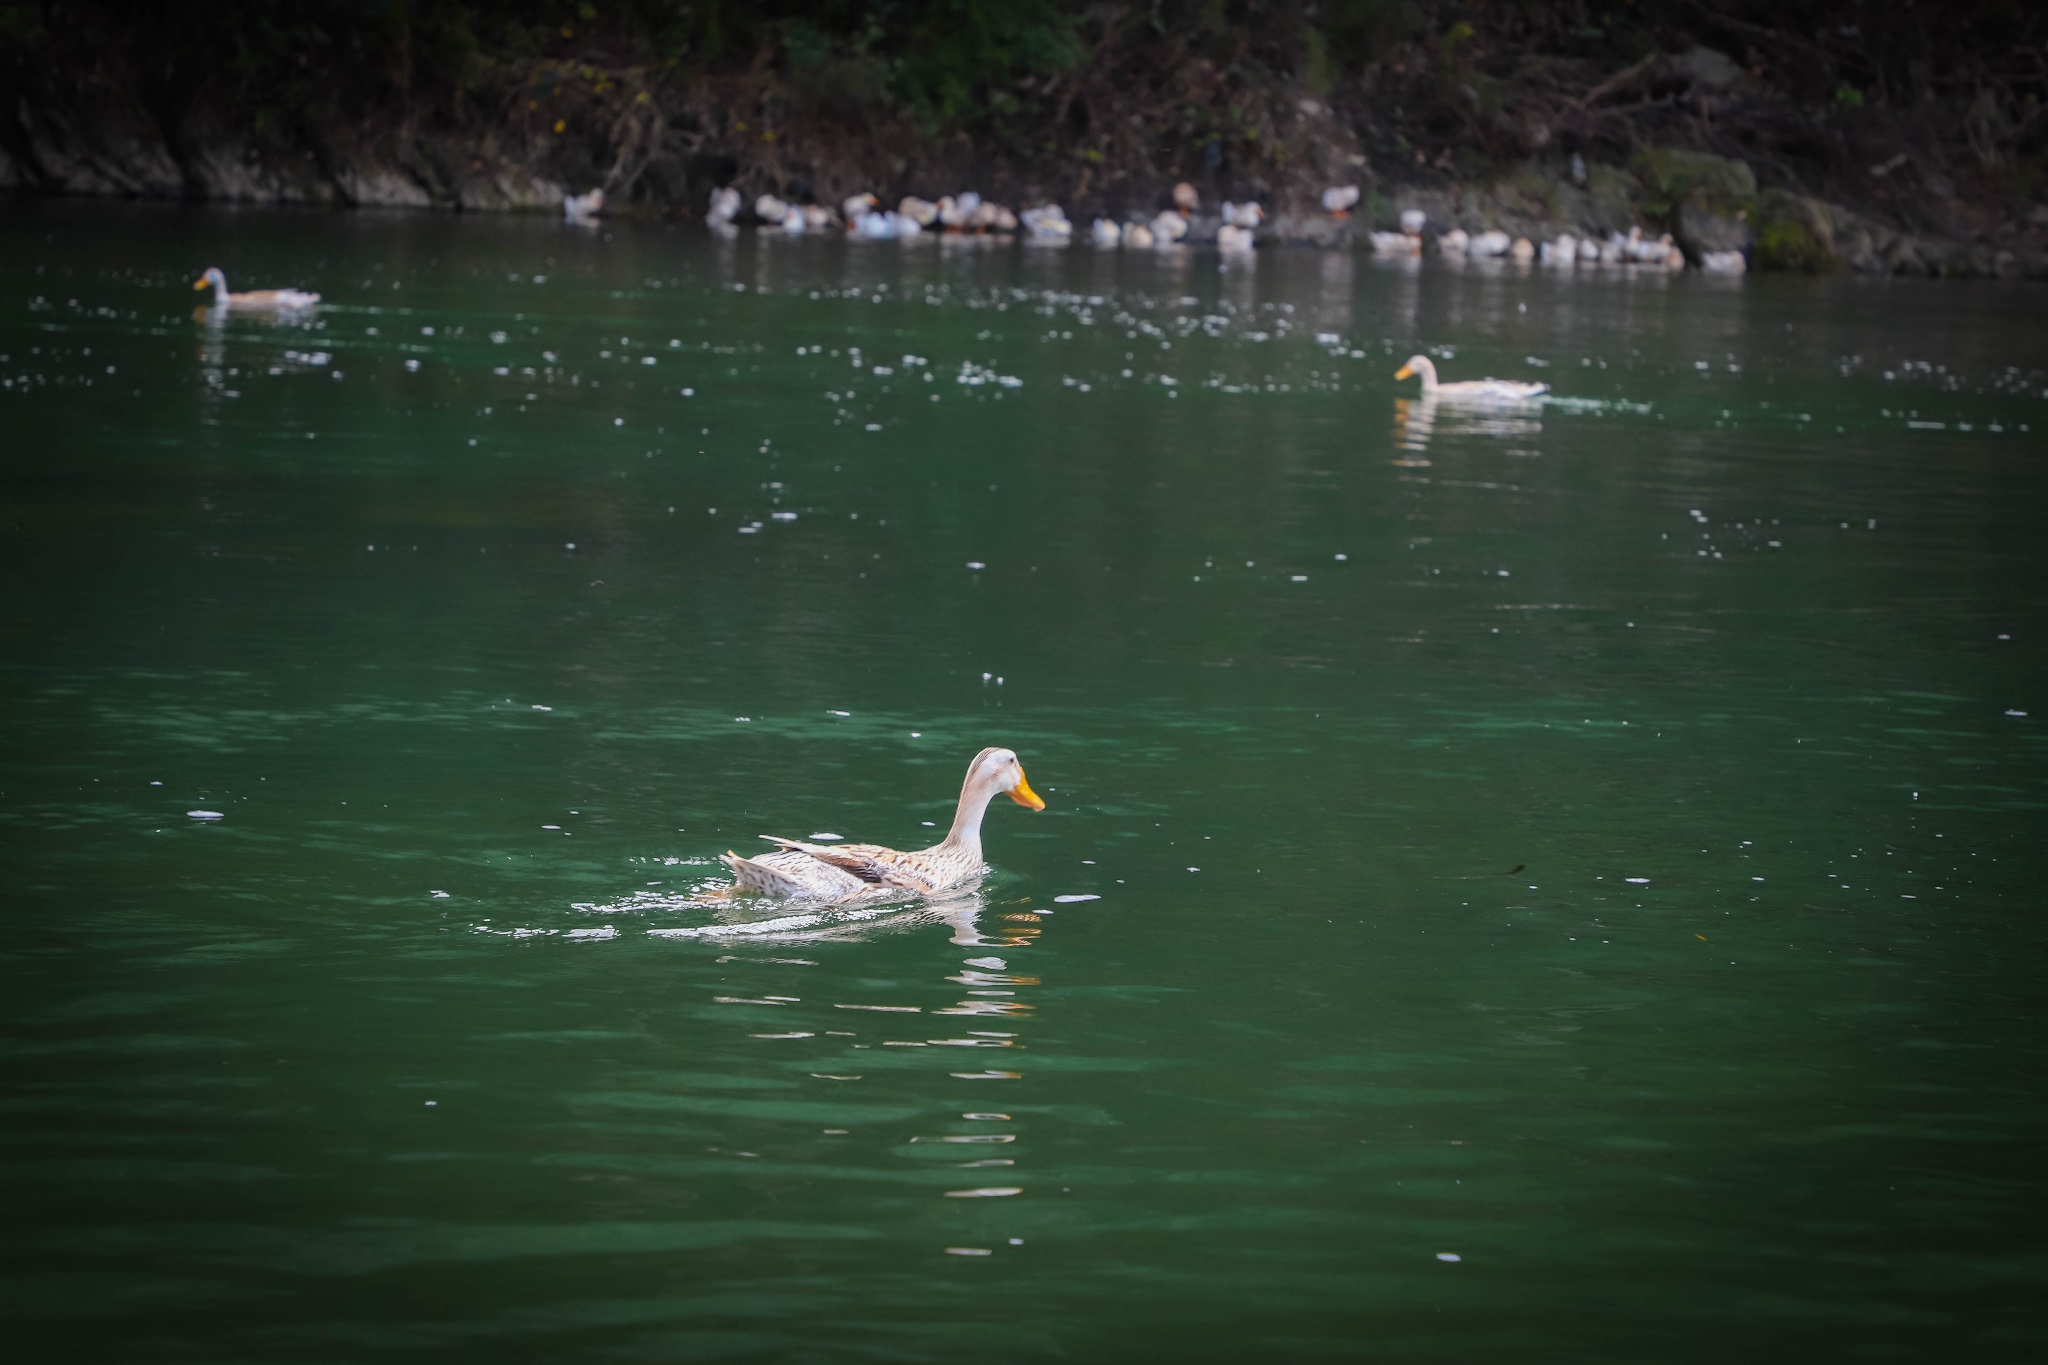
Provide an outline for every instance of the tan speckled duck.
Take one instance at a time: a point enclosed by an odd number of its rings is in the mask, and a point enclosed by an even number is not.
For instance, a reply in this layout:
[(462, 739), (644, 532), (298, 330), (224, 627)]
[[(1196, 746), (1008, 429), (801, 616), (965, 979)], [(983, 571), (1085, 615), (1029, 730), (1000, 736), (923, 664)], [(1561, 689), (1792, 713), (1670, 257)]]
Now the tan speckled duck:
[(734, 890), (778, 897), (819, 897), (847, 900), (874, 890), (901, 890), (927, 894), (957, 886), (985, 871), (979, 832), (987, 806), (999, 792), (1033, 811), (1043, 810), (1046, 804), (1030, 787), (1016, 754), (1005, 748), (986, 748), (969, 765), (951, 828), (945, 840), (925, 850), (905, 851), (865, 844), (821, 845), (772, 836), (760, 836), (780, 846), (776, 851), (749, 859), (728, 851), (722, 858), (735, 874)]

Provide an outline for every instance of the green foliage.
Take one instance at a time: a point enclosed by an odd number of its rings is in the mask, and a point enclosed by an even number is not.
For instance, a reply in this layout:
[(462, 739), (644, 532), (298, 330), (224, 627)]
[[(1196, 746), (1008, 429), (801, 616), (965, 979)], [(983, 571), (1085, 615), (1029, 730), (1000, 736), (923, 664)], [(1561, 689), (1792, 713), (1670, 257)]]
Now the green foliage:
[(1843, 82), (1837, 88), (1834, 95), (1834, 100), (1839, 107), (1850, 110), (1861, 110), (1865, 102), (1863, 93), (1854, 86)]

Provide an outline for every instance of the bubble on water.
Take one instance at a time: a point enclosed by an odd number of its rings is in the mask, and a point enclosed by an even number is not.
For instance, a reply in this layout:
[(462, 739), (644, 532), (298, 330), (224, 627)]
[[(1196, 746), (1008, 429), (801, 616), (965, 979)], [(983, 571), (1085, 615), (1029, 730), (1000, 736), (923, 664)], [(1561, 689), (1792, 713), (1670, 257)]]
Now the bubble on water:
[(1624, 878), (1626, 882), (1633, 884), (1649, 884), (1650, 879), (1639, 877)]
[(430, 890), (430, 898), (442, 899), (450, 898), (450, 894), (444, 890)]
[(809, 837), (812, 841), (826, 842), (839, 841), (843, 840), (844, 836), (831, 832), (814, 832)]

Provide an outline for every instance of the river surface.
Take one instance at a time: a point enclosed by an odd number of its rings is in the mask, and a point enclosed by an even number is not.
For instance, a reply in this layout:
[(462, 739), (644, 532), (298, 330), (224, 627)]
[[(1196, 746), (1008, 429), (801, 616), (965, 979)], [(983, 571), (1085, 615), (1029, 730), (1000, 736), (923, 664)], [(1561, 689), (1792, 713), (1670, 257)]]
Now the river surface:
[[(60, 1361), (1413, 1361), (2038, 1360), (2047, 1352), (2043, 1062), (2048, 292), (2042, 286), (1461, 270), (1287, 250), (1221, 269), (1216, 256), (775, 239), (508, 218), (211, 211), (50, 203), (0, 211), (0, 783), (4, 1310), (11, 1358)], [(922, 846), (945, 829), (969, 757), (1014, 747), (1049, 809), (991, 808), (984, 883), (941, 901), (798, 909), (723, 899), (717, 855), (777, 833)], [(1445, 376), (1545, 380), (1556, 401), (1480, 414), (1425, 402), (1392, 372), (1425, 350)], [(215, 264), (236, 288), (309, 287), (328, 303), (305, 320), (195, 314), (190, 282)]]

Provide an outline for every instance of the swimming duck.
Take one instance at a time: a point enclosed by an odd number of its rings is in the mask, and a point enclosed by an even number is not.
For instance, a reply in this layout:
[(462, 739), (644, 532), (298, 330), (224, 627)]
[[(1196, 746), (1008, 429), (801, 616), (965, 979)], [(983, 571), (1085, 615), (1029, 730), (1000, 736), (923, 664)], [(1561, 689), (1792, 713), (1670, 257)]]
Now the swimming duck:
[(1433, 362), (1426, 356), (1414, 355), (1394, 374), (1397, 381), (1420, 375), (1422, 398), (1449, 404), (1516, 403), (1534, 399), (1548, 391), (1548, 384), (1492, 379), (1439, 383)]
[(1015, 752), (994, 746), (981, 751), (969, 765), (948, 837), (927, 849), (912, 852), (865, 844), (823, 845), (763, 835), (779, 849), (752, 859), (728, 851), (722, 858), (735, 874), (735, 889), (779, 897), (806, 896), (846, 899), (877, 888), (930, 893), (953, 887), (984, 872), (979, 829), (988, 805), (999, 792), (1035, 812), (1045, 809), (1045, 802), (1031, 789)]
[(563, 202), (565, 220), (584, 224), (593, 221), (603, 209), (605, 196), (602, 188), (595, 188), (586, 194), (578, 196), (565, 196)]
[(229, 293), (223, 273), (217, 267), (209, 267), (193, 286), (195, 290), (211, 287), (214, 292), (213, 306), (220, 308), (234, 308), (281, 311), (308, 308), (320, 302), (320, 294), (290, 288), (233, 293)]

